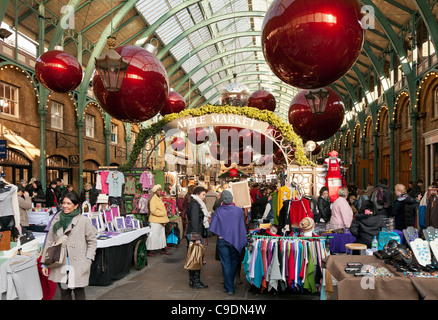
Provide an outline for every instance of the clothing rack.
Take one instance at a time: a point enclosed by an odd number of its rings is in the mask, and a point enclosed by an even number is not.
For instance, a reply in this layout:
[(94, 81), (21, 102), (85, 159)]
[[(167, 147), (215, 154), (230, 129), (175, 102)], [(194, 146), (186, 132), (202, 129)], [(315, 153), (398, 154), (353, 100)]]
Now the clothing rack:
[(99, 166), (98, 169), (101, 170), (116, 170), (120, 167), (116, 166)]
[(332, 236), (321, 236), (309, 237), (291, 236), (274, 236), (256, 235), (252, 235), (249, 237), (252, 237), (264, 239), (278, 239), (297, 240), (302, 240), (321, 239), (331, 239), (334, 237)]

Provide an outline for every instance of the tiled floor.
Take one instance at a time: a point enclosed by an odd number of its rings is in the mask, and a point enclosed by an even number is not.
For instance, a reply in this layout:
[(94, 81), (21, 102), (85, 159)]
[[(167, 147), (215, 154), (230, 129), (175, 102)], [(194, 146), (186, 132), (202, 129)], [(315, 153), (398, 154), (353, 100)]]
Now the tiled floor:
[[(209, 243), (206, 249), (206, 257), (207, 263), (204, 267), (201, 273), (201, 281), (209, 286), (207, 289), (193, 289), (188, 286), (188, 271), (183, 268), (186, 254), (186, 244), (185, 239), (180, 245), (172, 247), (170, 251), (173, 255), (165, 255), (157, 254), (153, 257), (148, 257), (148, 265), (141, 270), (136, 270), (133, 265), (130, 273), (124, 278), (113, 283), (112, 285), (104, 287), (98, 286), (90, 286), (86, 288), (87, 300), (273, 300), (293, 299), (302, 300), (319, 300), (319, 296), (307, 294), (255, 294), (249, 290), (251, 285), (246, 281), (243, 268), (241, 272), (241, 278), (244, 284), (236, 284), (236, 290), (234, 295), (229, 295), (223, 291), (221, 263), (215, 260), (215, 253), (216, 239), (213, 237), (208, 239)], [(55, 295), (54, 300), (59, 300), (59, 291)]]

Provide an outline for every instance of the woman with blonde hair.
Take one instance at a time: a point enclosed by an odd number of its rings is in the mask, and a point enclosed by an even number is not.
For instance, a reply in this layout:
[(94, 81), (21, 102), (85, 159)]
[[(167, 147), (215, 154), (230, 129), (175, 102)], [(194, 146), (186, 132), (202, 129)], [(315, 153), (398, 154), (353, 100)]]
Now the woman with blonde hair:
[(396, 197), (393, 208), (393, 215), (395, 218), (395, 229), (401, 231), (406, 228), (404, 216), (404, 210), (406, 202), (405, 200), (407, 199), (408, 195), (406, 192), (406, 187), (402, 184), (396, 184), (394, 188), (395, 197)]

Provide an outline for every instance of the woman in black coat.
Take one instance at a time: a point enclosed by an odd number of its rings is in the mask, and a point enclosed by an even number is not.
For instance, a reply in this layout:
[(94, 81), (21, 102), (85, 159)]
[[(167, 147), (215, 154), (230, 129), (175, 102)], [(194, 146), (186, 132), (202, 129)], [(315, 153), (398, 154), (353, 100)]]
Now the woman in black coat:
[[(201, 244), (201, 239), (205, 234), (207, 229), (204, 226), (204, 212), (201, 206), (200, 201), (204, 201), (207, 190), (202, 187), (197, 187), (194, 189), (186, 209), (187, 223), (187, 228), (186, 233), (188, 241), (194, 242), (196, 244)], [(200, 277), (201, 270), (189, 270), (189, 287), (200, 289), (207, 288), (209, 287), (201, 282)]]
[(324, 186), (320, 190), (320, 194), (317, 201), (318, 214), (317, 214), (314, 222), (319, 223), (322, 218), (324, 222), (328, 223), (331, 217), (331, 204), (329, 196), (328, 188)]
[(377, 214), (377, 210), (373, 202), (367, 199), (363, 204), (360, 210), (353, 220), (350, 229), (351, 234), (356, 238), (355, 244), (356, 243), (366, 244), (369, 249), (371, 247), (371, 243), (375, 235), (377, 239), (383, 225), (383, 221), (382, 216)]
[(418, 186), (414, 186), (411, 190), (408, 196), (405, 201), (404, 214), (404, 219), (406, 228), (407, 227), (411, 226), (415, 226), (415, 223), (420, 204), (421, 196), (422, 196), (421, 191)]

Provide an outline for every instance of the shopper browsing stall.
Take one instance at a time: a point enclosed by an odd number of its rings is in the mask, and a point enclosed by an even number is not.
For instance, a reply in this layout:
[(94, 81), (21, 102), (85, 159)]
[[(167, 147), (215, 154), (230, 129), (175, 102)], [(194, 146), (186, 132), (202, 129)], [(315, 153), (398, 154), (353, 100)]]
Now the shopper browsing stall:
[(79, 206), (80, 200), (77, 194), (73, 192), (65, 194), (62, 200), (62, 211), (54, 217), (47, 235), (43, 252), (42, 257), (46, 257), (46, 251), (51, 247), (54, 242), (64, 235), (68, 235), (67, 242), (67, 256), (62, 265), (50, 269), (43, 265), (42, 270), (43, 274), (49, 277), (50, 280), (58, 284), (61, 294), (61, 300), (72, 300), (72, 292), (74, 292), (76, 300), (85, 300), (85, 287), (89, 285), (90, 270), (91, 264), (94, 259), (97, 246), (96, 230), (91, 223), (90, 219), (81, 214), (81, 210)]
[(233, 195), (228, 190), (224, 190), (221, 195), (222, 205), (215, 211), (211, 222), (210, 231), (218, 235), (218, 250), (220, 259), (222, 266), (222, 271), (224, 279), (224, 291), (231, 295), (235, 292), (234, 280), (236, 273), (237, 267), (240, 261), (240, 253), (247, 243), (246, 230), (242, 209), (232, 204), (233, 200)]
[(154, 186), (152, 190), (153, 194), (149, 204), (149, 220), (151, 228), (151, 233), (147, 240), (146, 244), (149, 252), (147, 255), (152, 256), (155, 255), (149, 251), (156, 250), (161, 250), (160, 254), (172, 254), (166, 250), (167, 242), (165, 232), (165, 226), (169, 221), (166, 208), (162, 200), (163, 192), (160, 184)]
[(350, 231), (352, 235), (356, 238), (356, 243), (366, 244), (369, 249), (371, 247), (371, 243), (374, 237), (378, 237), (382, 227), (383, 227), (383, 220), (382, 216), (378, 214), (377, 209), (373, 202), (369, 200), (365, 200), (360, 210), (353, 220), (351, 224)]
[(349, 228), (352, 222), (353, 216), (353, 212), (348, 202), (347, 203), (348, 189), (346, 188), (342, 188), (338, 190), (338, 198), (333, 202), (332, 209), (332, 215), (330, 221), (330, 226), (334, 229)]

